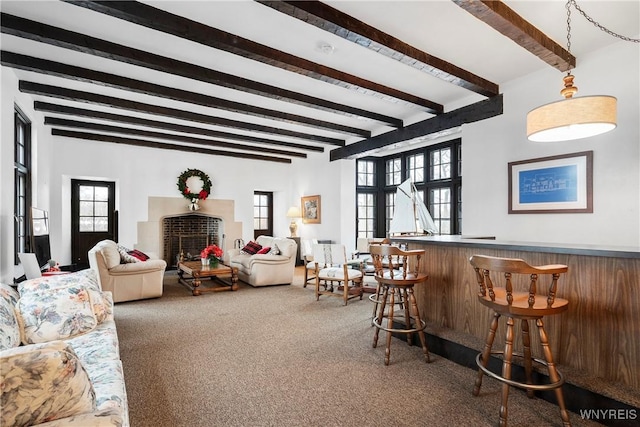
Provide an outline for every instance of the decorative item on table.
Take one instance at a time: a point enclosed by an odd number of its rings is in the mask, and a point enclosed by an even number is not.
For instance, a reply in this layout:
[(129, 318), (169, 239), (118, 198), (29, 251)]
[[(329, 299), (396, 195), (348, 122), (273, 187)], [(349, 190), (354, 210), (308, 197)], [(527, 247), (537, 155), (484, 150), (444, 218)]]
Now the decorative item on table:
[(216, 268), (221, 260), (223, 255), (223, 250), (216, 245), (209, 245), (201, 251), (201, 261), (203, 265), (207, 265), (207, 264), (211, 267)]
[(178, 178), (177, 186), (181, 194), (186, 198), (190, 200), (190, 202), (187, 206), (191, 212), (201, 209), (198, 202), (207, 198), (211, 191), (212, 184), (207, 174), (197, 169), (188, 169), (181, 174)]
[(61, 271), (59, 263), (56, 261), (51, 259), (51, 260), (48, 261), (49, 268), (46, 270), (49, 272), (57, 272)]

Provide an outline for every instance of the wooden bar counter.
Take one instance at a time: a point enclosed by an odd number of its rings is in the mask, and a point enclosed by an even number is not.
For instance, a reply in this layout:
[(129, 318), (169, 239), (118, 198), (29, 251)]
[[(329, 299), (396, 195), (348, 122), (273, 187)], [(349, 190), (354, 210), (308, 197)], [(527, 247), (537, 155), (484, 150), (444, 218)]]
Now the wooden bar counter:
[[(557, 296), (570, 301), (568, 311), (558, 316), (551, 316), (545, 320), (555, 360), (558, 364), (583, 373), (589, 378), (598, 379), (636, 391), (640, 390), (640, 249), (509, 242), (493, 240), (489, 238), (464, 238), (460, 236), (426, 236), (422, 237), (395, 237), (390, 240), (407, 245), (409, 249), (426, 249), (428, 255), (424, 267), (429, 277), (428, 282), (415, 288), (420, 312), (426, 321), (437, 329), (452, 330), (474, 337), (483, 342), (488, 331), (491, 313), (477, 301), (478, 284), (468, 258), (475, 254), (523, 259), (532, 265), (567, 264), (570, 272), (559, 282)], [(503, 345), (504, 330), (499, 330), (495, 346)]]

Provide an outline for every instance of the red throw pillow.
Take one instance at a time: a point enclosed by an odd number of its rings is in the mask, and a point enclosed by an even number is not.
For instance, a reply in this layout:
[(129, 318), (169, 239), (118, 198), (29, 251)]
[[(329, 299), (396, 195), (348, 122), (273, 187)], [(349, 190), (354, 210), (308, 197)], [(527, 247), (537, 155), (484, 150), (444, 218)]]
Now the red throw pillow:
[(256, 253), (259, 254), (264, 254), (268, 253), (271, 249), (271, 247), (265, 246)]
[(149, 256), (148, 256), (144, 253), (138, 250), (130, 250), (132, 251), (128, 251), (128, 254), (140, 260), (141, 261), (145, 261), (149, 259)]
[(243, 247), (242, 252), (243, 252), (250, 255), (256, 254), (262, 247), (261, 245), (255, 242), (251, 241), (250, 241)]

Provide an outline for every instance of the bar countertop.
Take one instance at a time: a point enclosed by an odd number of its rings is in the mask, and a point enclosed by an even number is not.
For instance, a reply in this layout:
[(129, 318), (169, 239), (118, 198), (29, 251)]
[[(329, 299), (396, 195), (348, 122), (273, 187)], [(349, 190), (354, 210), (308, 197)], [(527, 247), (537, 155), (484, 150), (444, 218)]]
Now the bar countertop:
[(440, 236), (399, 236), (391, 237), (391, 241), (406, 243), (420, 243), (432, 245), (455, 246), (462, 246), (489, 249), (515, 250), (529, 252), (540, 252), (604, 257), (615, 258), (621, 258), (640, 259), (640, 247), (622, 246), (611, 246), (576, 244), (549, 243), (533, 242), (525, 242), (498, 240), (490, 236), (477, 236), (442, 235)]

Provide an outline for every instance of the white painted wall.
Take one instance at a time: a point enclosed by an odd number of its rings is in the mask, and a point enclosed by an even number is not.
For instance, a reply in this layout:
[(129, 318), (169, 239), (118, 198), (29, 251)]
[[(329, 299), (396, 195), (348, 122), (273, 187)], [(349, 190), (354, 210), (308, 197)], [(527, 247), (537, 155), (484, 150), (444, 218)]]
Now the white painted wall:
[[(530, 143), (525, 138), (525, 113), (539, 105), (558, 100), (563, 74), (549, 68), (501, 86), (504, 96), (504, 115), (463, 127), (463, 209), (464, 235), (492, 235), (505, 240), (634, 246), (640, 247), (640, 77), (640, 51), (635, 44), (621, 42), (580, 60), (574, 73), (581, 95), (607, 94), (618, 97), (618, 128), (610, 133), (589, 139), (559, 143)], [(213, 183), (212, 198), (235, 199), (236, 219), (243, 222), (244, 240), (252, 239), (252, 197), (255, 190), (274, 191), (275, 235), (289, 236), (287, 208), (300, 202), (300, 196), (321, 195), (321, 224), (299, 224), (298, 236), (333, 240), (344, 243), (349, 251), (355, 247), (355, 161), (347, 160), (329, 162), (329, 147), (322, 154), (311, 152), (306, 160), (296, 159), (289, 165), (158, 150), (56, 137), (51, 137), (49, 129), (43, 126), (43, 115), (34, 111), (31, 98), (17, 91), (17, 79), (12, 70), (1, 67), (2, 80), (0, 146), (0, 280), (7, 282), (22, 274), (21, 268), (13, 265), (13, 108), (17, 103), (32, 120), (36, 153), (34, 206), (50, 210), (52, 254), (63, 263), (70, 262), (70, 179), (75, 178), (107, 179), (117, 182), (117, 208), (120, 213), (120, 242), (132, 246), (137, 242), (137, 222), (147, 220), (147, 196), (179, 197), (176, 184), (178, 175), (188, 168), (200, 169), (209, 175)], [(594, 150), (594, 214), (507, 214), (507, 162), (582, 151)]]
[[(205, 155), (174, 151), (153, 149), (56, 137), (53, 171), (52, 212), (59, 212), (60, 229), (65, 231), (56, 239), (52, 234), (52, 253), (61, 254), (60, 258), (64, 263), (70, 260), (70, 216), (70, 181), (74, 178), (89, 178), (115, 181), (118, 190), (116, 195), (120, 221), (119, 241), (126, 246), (133, 247), (137, 242), (137, 223), (147, 220), (147, 201), (148, 196), (181, 198), (176, 185), (178, 175), (191, 167), (207, 173), (212, 181), (212, 193), (205, 203), (215, 199), (235, 199), (235, 219), (243, 223), (243, 237), (245, 241), (253, 240), (253, 191), (274, 191), (274, 235), (289, 236), (289, 220), (285, 215), (290, 205), (300, 204), (300, 196), (316, 194), (325, 195), (329, 198), (339, 179), (337, 164), (327, 164), (328, 153), (316, 154), (314, 159), (300, 160), (294, 159), (292, 164), (284, 164)], [(327, 225), (338, 222), (335, 209), (324, 209), (332, 205), (330, 200), (323, 204), (321, 225), (300, 225), (298, 235), (304, 236), (316, 233), (334, 233), (328, 238), (339, 239), (339, 234)], [(317, 165), (325, 165), (318, 169), (327, 173), (317, 180), (310, 174), (306, 180), (298, 181), (297, 174), (311, 173)], [(188, 201), (184, 199), (186, 213)]]
[[(537, 106), (561, 99), (559, 92), (563, 85), (564, 73), (548, 68), (541, 72), (525, 76), (501, 87), (504, 97), (504, 115), (463, 127), (463, 235), (493, 235), (502, 240), (567, 243), (640, 247), (640, 50), (637, 44), (621, 42), (583, 58), (578, 58), (578, 66), (573, 72), (579, 96), (596, 95), (612, 95), (618, 98), (618, 127), (609, 133), (586, 139), (556, 143), (532, 143), (526, 139), (526, 113)], [(594, 151), (593, 186), (594, 213), (588, 214), (508, 214), (507, 162), (585, 151)]]

